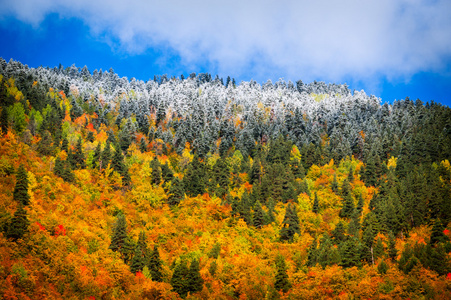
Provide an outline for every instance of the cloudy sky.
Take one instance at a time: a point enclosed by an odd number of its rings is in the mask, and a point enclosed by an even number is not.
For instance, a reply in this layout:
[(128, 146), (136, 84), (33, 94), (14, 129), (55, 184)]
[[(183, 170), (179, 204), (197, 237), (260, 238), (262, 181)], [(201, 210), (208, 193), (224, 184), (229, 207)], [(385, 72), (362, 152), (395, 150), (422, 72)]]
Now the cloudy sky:
[(354, 1), (346, 0), (288, 1), (262, 0), (236, 1), (192, 0), (188, 1), (114, 0), (86, 0), (68, 1), (46, 0), (0, 0), (0, 56), (7, 60), (12, 58), (34, 67), (40, 66), (75, 65), (81, 67), (87, 65), (90, 70), (113, 68), (119, 75), (145, 80), (161, 74), (175, 75), (204, 72), (223, 77), (232, 76), (238, 81), (253, 79), (261, 83), (282, 78), (286, 80), (310, 82), (314, 80), (348, 84), (351, 89), (362, 89), (389, 102), (407, 97), (428, 101), (432, 100), (451, 106), (451, 0), (376, 0)]

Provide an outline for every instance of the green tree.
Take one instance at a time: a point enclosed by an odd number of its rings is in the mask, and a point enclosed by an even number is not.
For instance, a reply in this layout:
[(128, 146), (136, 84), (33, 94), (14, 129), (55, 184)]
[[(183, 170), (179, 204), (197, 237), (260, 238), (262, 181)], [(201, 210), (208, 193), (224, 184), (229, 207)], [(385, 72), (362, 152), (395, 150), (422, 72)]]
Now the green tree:
[(152, 172), (151, 174), (152, 180), (151, 178), (152, 184), (153, 184), (158, 186), (161, 182), (161, 166), (159, 161), (157, 157), (155, 156), (153, 160), (150, 163), (150, 167), (152, 168)]
[(307, 266), (310, 267), (314, 266), (317, 264), (318, 260), (318, 246), (317, 237), (315, 236), (309, 248), (308, 253)]
[(338, 194), (339, 190), (339, 187), (337, 179), (336, 173), (334, 173), (333, 180), (331, 186), (332, 191), (336, 194)]
[(192, 161), (188, 166), (185, 175), (183, 178), (183, 184), (186, 192), (189, 196), (194, 197), (205, 192), (205, 178), (204, 180), (205, 169), (204, 164), (200, 162), (199, 158), (196, 153)]
[(282, 228), (280, 231), (280, 239), (283, 241), (287, 241), (291, 242), (293, 239), (295, 233), (300, 233), (299, 219), (297, 215), (296, 209), (290, 202), (287, 206), (284, 219), (282, 223)]
[(253, 225), (257, 228), (261, 228), (264, 224), (265, 226), (265, 214), (259, 201), (258, 200), (254, 208), (253, 221)]
[(319, 211), (319, 203), (317, 193), (315, 190), (314, 198), (313, 207), (312, 211), (317, 214)]
[(190, 290), (188, 285), (187, 283), (189, 279), (188, 277), (189, 273), (189, 271), (186, 260), (182, 259), (175, 267), (173, 273), (170, 283), (174, 290), (176, 292), (183, 298), (185, 298)]
[(155, 245), (153, 250), (150, 255), (148, 263), (148, 267), (152, 277), (152, 280), (155, 281), (161, 282), (163, 281), (162, 268), (162, 263), (157, 245)]
[(130, 271), (133, 273), (142, 272), (143, 269), (145, 265), (145, 257), (144, 252), (139, 244), (135, 249), (133, 257), (131, 261)]
[(122, 248), (123, 250), (125, 240), (127, 237), (127, 227), (126, 220), (125, 216), (121, 213), (117, 215), (116, 221), (113, 229), (113, 233), (111, 241), (109, 248), (113, 251), (118, 251), (122, 253)]
[(24, 208), (24, 205), (21, 203), (19, 203), (18, 207), (13, 217), (7, 227), (6, 236), (8, 238), (10, 238), (14, 240), (17, 240), (23, 237), (23, 235), (27, 232), (29, 224), (29, 221), (27, 217), (27, 213)]
[(396, 261), (396, 260), (398, 253), (396, 247), (396, 240), (394, 235), (393, 232), (390, 232), (388, 238), (388, 256), (392, 261)]
[(16, 183), (15, 188), (13, 194), (13, 199), (21, 203), (25, 206), (29, 204), (30, 198), (29, 194), (28, 193), (28, 186), (29, 184), (27, 172), (25, 169), (23, 164), (21, 164), (18, 169), (16, 177)]
[(53, 145), (53, 139), (49, 131), (45, 130), (42, 135), (41, 140), (39, 141), (37, 149), (40, 154), (43, 155), (48, 156), (53, 155), (54, 150)]
[(193, 259), (191, 262), (188, 274), (188, 281), (189, 291), (194, 293), (202, 290), (204, 281), (200, 274), (200, 269), (199, 262), (197, 259)]
[(177, 205), (184, 199), (185, 194), (183, 182), (177, 177), (175, 177), (172, 181), (170, 186), (168, 200), (168, 204), (172, 206)]
[(276, 258), (276, 264), (277, 272), (275, 278), (274, 288), (278, 291), (287, 292), (291, 287), (291, 285), (288, 279), (286, 262), (285, 261), (284, 257), (282, 255), (278, 255)]
[(445, 242), (449, 240), (445, 235), (443, 232), (445, 228), (442, 223), (440, 219), (437, 218), (434, 223), (431, 234), (430, 239), (430, 244), (433, 245), (440, 242)]

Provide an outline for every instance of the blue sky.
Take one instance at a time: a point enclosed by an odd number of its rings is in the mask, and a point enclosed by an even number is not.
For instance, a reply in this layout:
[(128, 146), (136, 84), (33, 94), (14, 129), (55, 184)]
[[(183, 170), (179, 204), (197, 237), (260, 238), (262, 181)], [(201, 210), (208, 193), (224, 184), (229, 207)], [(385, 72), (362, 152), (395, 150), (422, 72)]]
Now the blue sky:
[(270, 79), (274, 82), (281, 78), (286, 80), (310, 82), (314, 80), (347, 84), (352, 89), (363, 89), (387, 102), (408, 97), (426, 102), (432, 100), (451, 106), (451, 0), (421, 0), (337, 1), (333, 0), (311, 1), (230, 0), (221, 2), (200, 0), (184, 1), (171, 0), (163, 1), (130, 1), (82, 0), (74, 1), (40, 0), (35, 1), (19, 0), (12, 1), (0, 0), (0, 56), (7, 60), (12, 58), (32, 67), (65, 65), (88, 66), (89, 70), (113, 68), (119, 75), (145, 80), (151, 79), (155, 75), (175, 75), (204, 72), (223, 77), (232, 76), (238, 81), (253, 79), (261, 83)]

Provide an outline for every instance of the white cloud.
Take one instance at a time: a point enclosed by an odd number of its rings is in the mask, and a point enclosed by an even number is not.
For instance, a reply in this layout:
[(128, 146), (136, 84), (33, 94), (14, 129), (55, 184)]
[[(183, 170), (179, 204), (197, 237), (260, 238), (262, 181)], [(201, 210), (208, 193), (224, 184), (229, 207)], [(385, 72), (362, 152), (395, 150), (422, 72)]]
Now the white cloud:
[(211, 73), (229, 74), (239, 77), (243, 74), (254, 74), (253, 78), (260, 81), (270, 77), (302, 78), (305, 82), (317, 77), (327, 81), (341, 82), (345, 78), (367, 81), (371, 81), (374, 77), (407, 78), (420, 71), (439, 71), (451, 57), (451, 1), (447, 0), (378, 0), (354, 1), (350, 0), (286, 1), (265, 0), (253, 1), (222, 1), (204, 0), (179, 1), (95, 0), (60, 1), (54, 0), (28, 1), (24, 0), (0, 1), (0, 16), (11, 15), (36, 27), (50, 13), (57, 13), (61, 16), (80, 18), (90, 27), (94, 36), (105, 36), (119, 42), (119, 47), (130, 54), (140, 53), (150, 47), (168, 46), (177, 52), (186, 66), (208, 65), (217, 67)]

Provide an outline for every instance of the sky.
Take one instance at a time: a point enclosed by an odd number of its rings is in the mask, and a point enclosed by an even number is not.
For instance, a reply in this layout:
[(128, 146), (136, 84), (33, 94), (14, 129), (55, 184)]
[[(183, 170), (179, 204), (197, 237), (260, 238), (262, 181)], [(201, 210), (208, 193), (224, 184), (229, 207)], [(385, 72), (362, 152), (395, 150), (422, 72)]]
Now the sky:
[(239, 82), (253, 79), (260, 83), (282, 79), (295, 82), (300, 79), (305, 83), (315, 80), (330, 83), (347, 83), (351, 90), (362, 90), (382, 98), (382, 102), (391, 102), (408, 97), (414, 100), (418, 98), (425, 102), (432, 100), (451, 107), (451, 0), (342, 0), (292, 1), (258, 0), (236, 1), (192, 0), (188, 1), (168, 0), (164, 1), (142, 0), (79, 0), (75, 1), (51, 0), (0, 0), (0, 58), (17, 60), (31, 67), (46, 66), (87, 66), (91, 72), (97, 69), (108, 70), (112, 67), (119, 75), (146, 81), (156, 75), (177, 76), (205, 72), (225, 78), (229, 76)]

